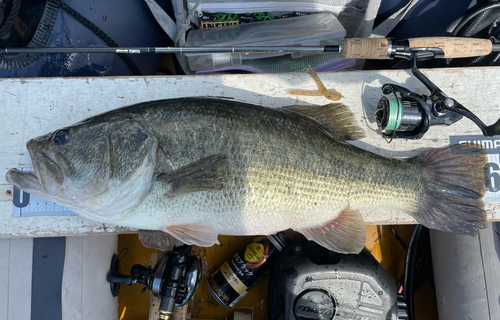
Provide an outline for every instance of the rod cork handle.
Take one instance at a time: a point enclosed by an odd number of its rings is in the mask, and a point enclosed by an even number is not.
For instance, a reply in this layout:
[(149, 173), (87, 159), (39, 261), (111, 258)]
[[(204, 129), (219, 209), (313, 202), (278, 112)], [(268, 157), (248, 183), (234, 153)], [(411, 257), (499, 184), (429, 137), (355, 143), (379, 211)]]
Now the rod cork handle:
[(414, 38), (408, 39), (410, 48), (433, 47), (440, 48), (444, 53), (444, 58), (459, 58), (481, 56), (490, 54), (492, 50), (492, 42), (487, 39), (464, 38), (460, 37), (425, 37), (421, 38)]
[[(414, 38), (408, 39), (409, 48), (440, 48), (444, 53), (444, 58), (459, 58), (480, 56), (490, 54), (492, 50), (492, 42), (487, 39), (464, 38), (458, 37), (425, 37), (421, 38)], [(353, 38), (349, 39), (345, 39), (341, 41), (341, 50), (340, 54), (342, 58), (365, 59), (371, 59), (384, 60), (389, 58), (389, 48), (390, 44), (388, 39), (384, 38)]]
[(384, 60), (388, 58), (388, 52), (389, 40), (385, 38), (351, 38), (349, 39), (345, 39), (341, 41), (341, 50), (340, 54), (342, 58), (363, 59), (371, 59)]

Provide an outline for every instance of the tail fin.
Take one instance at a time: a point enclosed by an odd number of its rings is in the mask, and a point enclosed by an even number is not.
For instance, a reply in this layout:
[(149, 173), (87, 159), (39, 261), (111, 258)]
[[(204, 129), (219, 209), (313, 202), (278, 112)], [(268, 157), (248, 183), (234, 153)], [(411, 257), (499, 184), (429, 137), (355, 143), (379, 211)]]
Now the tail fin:
[(484, 166), (487, 162), (487, 157), (482, 149), (475, 149), (462, 145), (453, 145), (443, 149), (436, 149), (424, 152), (416, 158), (422, 161), (429, 181), (429, 186), (419, 209), (411, 215), (425, 226), (429, 228), (461, 234), (475, 235), (479, 228), (484, 228), (486, 220), (483, 198), (486, 191), (484, 172)]

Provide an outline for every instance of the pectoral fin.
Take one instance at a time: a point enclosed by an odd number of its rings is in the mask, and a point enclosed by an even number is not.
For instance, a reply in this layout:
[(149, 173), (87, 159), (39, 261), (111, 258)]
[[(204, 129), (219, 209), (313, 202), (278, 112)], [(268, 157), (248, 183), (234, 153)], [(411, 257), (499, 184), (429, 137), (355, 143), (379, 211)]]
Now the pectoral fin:
[(170, 184), (170, 189), (166, 195), (170, 197), (200, 191), (205, 191), (221, 189), (227, 180), (228, 170), (229, 169), (227, 160), (224, 155), (214, 155), (202, 159), (187, 165), (168, 173), (162, 173), (158, 175), (156, 179), (165, 183)]
[(213, 228), (208, 226), (194, 225), (180, 225), (176, 226), (172, 226), (168, 227), (163, 230), (179, 240), (189, 245), (195, 245), (205, 247), (209, 247), (215, 244), (219, 244), (218, 239), (217, 241), (218, 234)]
[(337, 218), (320, 227), (312, 228), (294, 229), (302, 234), (308, 239), (314, 241), (328, 249), (339, 253), (352, 254), (357, 254), (363, 249), (366, 239), (366, 228), (362, 217), (358, 210), (344, 209)]

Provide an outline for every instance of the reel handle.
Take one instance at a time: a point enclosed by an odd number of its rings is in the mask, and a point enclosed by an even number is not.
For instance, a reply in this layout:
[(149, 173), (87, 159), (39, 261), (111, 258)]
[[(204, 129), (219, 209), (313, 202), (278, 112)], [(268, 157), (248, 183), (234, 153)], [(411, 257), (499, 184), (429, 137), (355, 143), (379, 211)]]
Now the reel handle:
[(472, 121), (480, 128), (482, 132), (485, 137), (492, 137), (500, 135), (500, 118), (493, 124), (489, 126), (485, 125), (483, 121), (482, 121), (472, 112), (459, 103), (454, 100), (455, 99), (447, 98), (450, 102), (449, 106), (446, 105), (446, 100), (444, 103), (440, 104), (440, 108), (451, 111), (466, 117)]
[(500, 119), (498, 119), (494, 124), (486, 127), (485, 130), (485, 136), (491, 137), (500, 135)]
[(492, 42), (486, 39), (462, 38), (458, 37), (424, 37), (420, 38), (412, 38), (402, 42), (397, 42), (392, 39), (386, 38), (357, 38), (345, 39), (341, 41), (341, 50), (340, 54), (342, 58), (365, 59), (372, 59), (381, 60), (392, 59), (399, 53), (408, 53), (416, 51), (436, 51), (434, 49), (445, 54), (434, 55), (433, 58), (457, 58), (481, 56), (491, 54), (493, 47)]
[(123, 284), (128, 285), (130, 286), (135, 284), (138, 282), (137, 278), (136, 278), (131, 275), (125, 275), (118, 272), (111, 272), (107, 275), (106, 279), (109, 283), (114, 284)]

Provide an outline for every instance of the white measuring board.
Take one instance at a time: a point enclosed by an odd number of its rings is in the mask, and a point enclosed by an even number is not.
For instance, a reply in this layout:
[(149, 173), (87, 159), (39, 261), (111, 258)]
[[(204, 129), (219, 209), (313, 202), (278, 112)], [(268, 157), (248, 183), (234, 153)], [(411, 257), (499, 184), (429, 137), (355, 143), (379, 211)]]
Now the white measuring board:
[[(35, 196), (26, 192), (24, 192), (16, 187), (13, 187), (13, 198), (12, 217), (25, 217), (48, 216), (60, 216), (75, 215), (77, 214), (67, 208), (44, 199)], [(23, 167), (25, 168), (18, 168), (23, 171), (33, 171), (33, 168)]]
[[(278, 107), (290, 105), (321, 105), (332, 102), (323, 97), (288, 95), (287, 89), (317, 90), (317, 85), (307, 72), (288, 74), (167, 76), (64, 78), (0, 79), (0, 104), (5, 107), (0, 122), (0, 201), (0, 238), (19, 237), (60, 236), (113, 233), (130, 233), (136, 230), (89, 220), (77, 215), (68, 215), (17, 218), (13, 216), (13, 188), (5, 179), (5, 174), (9, 168), (33, 167), (25, 145), (28, 140), (101, 113), (133, 104), (152, 100), (199, 96), (211, 96), (228, 97), (268, 107)], [(445, 147), (450, 144), (450, 136), (472, 136), (481, 134), (479, 128), (466, 118), (450, 126), (431, 126), (426, 134), (419, 140), (395, 139), (389, 144), (380, 135), (374, 116), (378, 103), (382, 95), (381, 86), (385, 83), (399, 84), (419, 93), (428, 93), (427, 89), (406, 70), (384, 70), (325, 73), (319, 73), (320, 78), (328, 89), (335, 89), (343, 95), (341, 101), (354, 112), (356, 121), (366, 134), (365, 138), (350, 143), (359, 147), (381, 155), (400, 158), (415, 156), (425, 149)], [(500, 116), (500, 92), (499, 87), (500, 67), (481, 68), (458, 68), (422, 70), (425, 75), (445, 92), (472, 111), (487, 124), (493, 124)], [(361, 212), (366, 224), (404, 224), (417, 222), (405, 213), (372, 209)], [(500, 197), (500, 192), (493, 190), (487, 195), (485, 208), (489, 220), (500, 221), (500, 201), (491, 201)], [(494, 166), (489, 168), (490, 187), (496, 188), (496, 174), (500, 175)], [(500, 154), (489, 154), (491, 163), (499, 164)]]
[(485, 137), (481, 135), (463, 135), (459, 136), (450, 136), (450, 144), (466, 144), (472, 147), (475, 146), (481, 146), (488, 157), (488, 163), (484, 166), (485, 182), (487, 190), (484, 198), (485, 202), (500, 202), (500, 137)]

